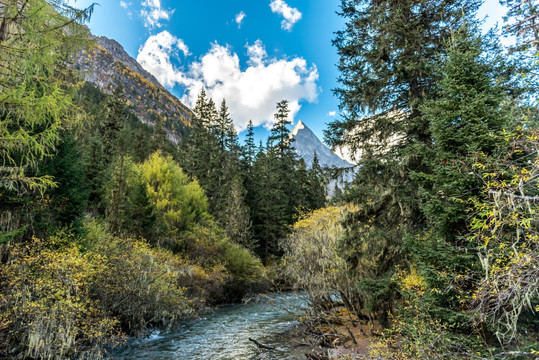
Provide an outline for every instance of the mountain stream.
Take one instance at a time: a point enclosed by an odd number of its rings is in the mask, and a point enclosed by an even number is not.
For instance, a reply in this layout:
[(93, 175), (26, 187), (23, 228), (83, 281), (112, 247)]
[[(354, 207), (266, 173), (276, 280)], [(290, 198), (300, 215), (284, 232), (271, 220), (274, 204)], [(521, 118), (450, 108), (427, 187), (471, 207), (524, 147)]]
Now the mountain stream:
[[(263, 296), (244, 304), (228, 305), (217, 309), (197, 319), (185, 322), (172, 333), (162, 333), (155, 331), (147, 338), (134, 341), (112, 354), (112, 359), (125, 360), (148, 359), (159, 360), (288, 360), (305, 359), (305, 353), (311, 352), (312, 348), (297, 345), (292, 341), (290, 331), (299, 324), (294, 318), (290, 311), (306, 305), (297, 293), (274, 293), (267, 296)], [(256, 340), (260, 343), (275, 348), (274, 350), (260, 349), (248, 338)]]

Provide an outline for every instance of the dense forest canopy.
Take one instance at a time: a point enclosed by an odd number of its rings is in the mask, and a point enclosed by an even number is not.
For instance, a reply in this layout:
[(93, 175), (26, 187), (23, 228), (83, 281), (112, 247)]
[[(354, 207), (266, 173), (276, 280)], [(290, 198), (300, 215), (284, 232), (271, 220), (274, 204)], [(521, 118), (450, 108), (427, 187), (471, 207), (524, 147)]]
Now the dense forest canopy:
[(285, 235), (300, 209), (306, 210), (324, 205), (326, 187), (321, 169), (307, 170), (291, 149), (286, 128), (288, 108), (286, 99), (279, 103), (276, 114), (280, 122), (274, 131), (281, 136), (258, 150), (251, 135), (244, 147), (240, 143), (225, 101), (219, 107), (201, 91), (189, 134), (178, 146), (170, 141), (164, 124), (165, 118), (157, 114), (151, 127), (138, 119), (125, 97), (125, 89), (110, 78), (110, 95), (80, 80), (80, 75), (69, 65), (77, 52), (95, 47), (83, 25), (93, 10), (70, 7), (67, 1), (17, 0), (0, 2), (0, 63), (0, 124), (2, 165), (0, 171), (0, 354), (26, 358), (102, 358), (107, 348), (123, 343), (128, 335), (142, 335), (153, 327), (169, 328), (215, 304), (240, 300), (248, 294), (267, 290), (270, 280), (262, 262), (270, 262), (282, 254), (278, 242)]
[(170, 329), (216, 305), (285, 285), (306, 292), (310, 307), (301, 319), (307, 332), (325, 346), (358, 346), (360, 336), (370, 344), (358, 358), (395, 359), (525, 359), (539, 356), (539, 221), (539, 166), (537, 92), (538, 11), (535, 0), (502, 0), (508, 8), (504, 30), (517, 40), (505, 49), (494, 32), (483, 33), (478, 26), (477, 10), (482, 2), (458, 0), (398, 1), (341, 0), (339, 14), (346, 22), (332, 42), (339, 55), (339, 86), (333, 91), (340, 102), (342, 116), (330, 123), (325, 135), (329, 144), (351, 150), (357, 162), (353, 181), (331, 198), (327, 197), (328, 175), (339, 171), (320, 167), (316, 153), (311, 168), (297, 156), (290, 130), (290, 103), (285, 99), (276, 103), (273, 126), (266, 143), (256, 144), (252, 121), (241, 144), (225, 98), (218, 106), (202, 87), (192, 111), (189, 130), (178, 144), (170, 141), (166, 116), (156, 113), (150, 124), (137, 117), (120, 83), (111, 77), (108, 94), (84, 81), (71, 64), (75, 54), (96, 47), (84, 25), (94, 8), (78, 9), (61, 0), (0, 0), (0, 315), (0, 356), (24, 359), (105, 358), (106, 351), (154, 328)]

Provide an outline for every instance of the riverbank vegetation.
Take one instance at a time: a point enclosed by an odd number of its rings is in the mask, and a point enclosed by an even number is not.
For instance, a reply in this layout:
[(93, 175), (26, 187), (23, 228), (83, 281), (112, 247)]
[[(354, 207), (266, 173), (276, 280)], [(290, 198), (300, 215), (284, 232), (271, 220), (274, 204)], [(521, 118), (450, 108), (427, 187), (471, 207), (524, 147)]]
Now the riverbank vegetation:
[(493, 33), (483, 34), (477, 26), (476, 12), (480, 1), (371, 2), (342, 0), (340, 13), (346, 20), (345, 29), (337, 33), (334, 43), (340, 55), (340, 87), (334, 91), (341, 101), (342, 119), (333, 122), (326, 133), (328, 142), (352, 149), (358, 162), (356, 178), (344, 191), (341, 207), (325, 208), (306, 215), (296, 223), (293, 232), (285, 242), (287, 269), (298, 287), (307, 290), (313, 309), (306, 321), (327, 346), (347, 342), (350, 346), (367, 337), (371, 346), (356, 358), (397, 359), (526, 359), (539, 357), (539, 290), (537, 278), (538, 243), (537, 110), (536, 76), (537, 66), (537, 9), (533, 2), (505, 1), (511, 8), (506, 31), (516, 36), (516, 44), (509, 49), (502, 47)]
[(503, 0), (509, 7), (507, 32), (517, 36), (514, 45), (504, 49), (494, 33), (483, 34), (477, 27), (476, 11), (481, 1), (341, 1), (341, 13), (347, 24), (333, 42), (339, 54), (341, 118), (331, 123), (326, 133), (328, 143), (350, 149), (358, 161), (354, 181), (326, 207), (327, 179), (318, 165), (309, 169), (296, 156), (289, 137), (288, 104), (285, 99), (276, 104), (275, 124), (266, 144), (255, 145), (252, 123), (241, 145), (224, 99), (219, 107), (202, 89), (192, 113), (189, 133), (176, 145), (160, 113), (142, 123), (123, 96), (124, 90), (110, 78), (109, 94), (79, 80), (79, 74), (67, 65), (75, 52), (92, 45), (83, 26), (93, 10), (72, 8), (66, 1), (0, 0), (0, 143), (0, 356), (25, 359), (103, 358), (108, 350), (155, 327), (169, 329), (215, 305), (269, 289), (276, 263), (282, 264), (282, 278), (308, 294), (311, 308), (302, 320), (325, 347), (351, 344), (365, 351), (357, 357), (384, 359), (519, 359), (539, 356), (538, 201), (539, 157), (537, 94), (538, 11), (531, 1)]
[(93, 9), (76, 9), (61, 1), (26, 0), (1, 2), (0, 51), (0, 157), (0, 356), (37, 359), (98, 359), (131, 336), (142, 336), (151, 328), (171, 329), (184, 319), (196, 316), (213, 305), (240, 300), (248, 294), (267, 291), (272, 283), (262, 262), (271, 262), (282, 253), (277, 240), (285, 235), (299, 208), (312, 209), (323, 204), (325, 197), (325, 181), (319, 169), (309, 170), (297, 159), (288, 139), (288, 104), (284, 100), (277, 105), (276, 125), (266, 146), (255, 146), (251, 127), (245, 146), (240, 145), (224, 100), (218, 112), (214, 103), (202, 91), (191, 118), (191, 130), (179, 146), (171, 141), (160, 114), (155, 114), (151, 127), (139, 120), (124, 97), (124, 90), (110, 78), (110, 95), (79, 81), (79, 74), (68, 65), (75, 53), (93, 45), (83, 24)]

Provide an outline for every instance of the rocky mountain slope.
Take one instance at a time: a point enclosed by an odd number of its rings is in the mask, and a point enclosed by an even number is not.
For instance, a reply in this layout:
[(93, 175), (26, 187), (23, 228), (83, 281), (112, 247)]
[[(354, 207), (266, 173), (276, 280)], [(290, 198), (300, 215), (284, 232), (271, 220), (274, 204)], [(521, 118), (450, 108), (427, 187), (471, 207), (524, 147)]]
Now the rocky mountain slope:
[(155, 77), (142, 68), (140, 64), (128, 54), (119, 43), (114, 40), (103, 37), (92, 37), (95, 42), (95, 46), (89, 50), (83, 51), (76, 55), (73, 60), (73, 67), (79, 71), (85, 80), (105, 92), (110, 94), (116, 86), (121, 85), (124, 89), (124, 94), (133, 112), (145, 123), (153, 125), (159, 117), (163, 120), (169, 139), (175, 143), (179, 142), (189, 129), (192, 113), (190, 109), (161, 85)]
[[(124, 94), (132, 110), (142, 122), (153, 125), (159, 117), (163, 120), (170, 140), (177, 144), (189, 130), (192, 114), (191, 110), (161, 85), (154, 76), (147, 72), (135, 59), (128, 55), (121, 45), (114, 40), (103, 37), (91, 37), (95, 42), (95, 46), (89, 50), (78, 53), (73, 59), (73, 67), (80, 72), (84, 80), (109, 94), (120, 84), (124, 89)], [(355, 166), (336, 155), (325, 145), (318, 138), (303, 122), (299, 121), (289, 135), (295, 139), (293, 145), (298, 155), (305, 160), (307, 167), (311, 167), (315, 152), (322, 167), (331, 168), (347, 168)], [(353, 174), (349, 172), (344, 174), (338, 182), (332, 182), (329, 187), (331, 191), (337, 183), (341, 186), (346, 182), (352, 180)]]
[[(352, 168), (354, 165), (345, 160), (342, 159), (334, 153), (300, 120), (298, 122), (291, 132), (289, 136), (294, 139), (292, 145), (299, 157), (304, 160), (308, 168), (310, 168), (314, 158), (314, 154), (316, 153), (321, 166), (327, 168)], [(334, 189), (337, 183), (341, 189), (345, 182), (349, 182), (353, 179), (353, 175), (352, 171), (343, 173), (341, 180), (331, 182), (329, 186), (330, 191)]]

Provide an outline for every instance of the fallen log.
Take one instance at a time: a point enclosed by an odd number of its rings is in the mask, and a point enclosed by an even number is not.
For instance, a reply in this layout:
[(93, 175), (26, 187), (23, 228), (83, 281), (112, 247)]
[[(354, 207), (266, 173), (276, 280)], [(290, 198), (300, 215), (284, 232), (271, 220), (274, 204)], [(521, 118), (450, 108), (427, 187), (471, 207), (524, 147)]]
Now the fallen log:
[(270, 350), (274, 350), (277, 348), (273, 347), (272, 347), (262, 344), (259, 342), (251, 338), (247, 338), (250, 339), (248, 340), (254, 343), (258, 348)]

